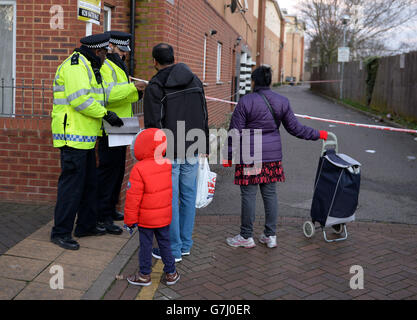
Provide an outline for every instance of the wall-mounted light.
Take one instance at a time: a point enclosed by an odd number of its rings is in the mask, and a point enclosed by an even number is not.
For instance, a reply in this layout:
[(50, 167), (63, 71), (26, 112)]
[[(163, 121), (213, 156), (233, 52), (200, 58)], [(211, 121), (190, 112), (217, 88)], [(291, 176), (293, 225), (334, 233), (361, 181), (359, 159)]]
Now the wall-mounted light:
[(235, 47), (239, 46), (240, 42), (241, 42), (242, 38), (240, 35), (236, 40), (234, 47)]

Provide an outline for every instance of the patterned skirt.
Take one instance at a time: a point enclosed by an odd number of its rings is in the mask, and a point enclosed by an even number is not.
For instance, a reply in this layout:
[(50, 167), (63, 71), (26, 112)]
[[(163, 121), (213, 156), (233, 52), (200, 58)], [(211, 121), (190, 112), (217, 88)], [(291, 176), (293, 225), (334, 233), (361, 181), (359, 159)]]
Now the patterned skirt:
[(268, 183), (279, 182), (285, 182), (285, 177), (281, 161), (276, 161), (272, 162), (265, 162), (261, 164), (237, 164), (235, 167), (235, 175), (234, 184), (239, 185), (247, 185)]

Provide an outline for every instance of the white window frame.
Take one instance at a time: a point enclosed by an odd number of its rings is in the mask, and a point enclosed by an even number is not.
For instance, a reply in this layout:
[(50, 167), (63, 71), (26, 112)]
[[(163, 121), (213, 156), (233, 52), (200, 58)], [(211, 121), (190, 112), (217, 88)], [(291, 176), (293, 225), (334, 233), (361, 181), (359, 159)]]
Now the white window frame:
[(203, 69), (203, 82), (205, 82), (206, 78), (206, 72), (207, 56), (207, 37), (205, 34), (204, 39), (204, 52)]
[(222, 44), (223, 43), (219, 42), (217, 44), (217, 64), (216, 81), (217, 83), (221, 83), (221, 71), (222, 53)]
[[(104, 5), (103, 14), (103, 31), (110, 31), (111, 29), (112, 10), (112, 8), (106, 5)], [(105, 14), (107, 11), (107, 20), (108, 30), (104, 30), (104, 24)]]
[[(12, 78), (14, 79), (15, 83), (12, 83), (12, 86), (15, 86), (16, 83), (16, 37), (17, 17), (17, 8), (16, 1), (15, 1), (6, 0), (8, 1), (0, 0), (0, 5), (12, 5), (13, 7), (13, 47), (12, 68)], [(15, 101), (16, 100), (12, 101), (12, 108), (11, 113), (15, 115)], [(13, 96), (15, 100), (16, 98), (16, 88), (13, 88), (14, 92)]]

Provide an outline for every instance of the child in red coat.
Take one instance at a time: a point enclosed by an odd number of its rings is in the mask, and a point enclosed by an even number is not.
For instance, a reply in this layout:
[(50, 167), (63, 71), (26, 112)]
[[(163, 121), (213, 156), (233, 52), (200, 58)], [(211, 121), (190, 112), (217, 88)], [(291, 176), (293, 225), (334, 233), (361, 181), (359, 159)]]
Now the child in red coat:
[(163, 158), (167, 144), (166, 137), (162, 129), (150, 128), (139, 133), (134, 143), (134, 155), (138, 161), (131, 171), (127, 189), (124, 214), (124, 224), (130, 229), (138, 225), (140, 243), (139, 254), (139, 272), (126, 278), (128, 282), (135, 285), (146, 286), (150, 285), (151, 281), (153, 236), (155, 235), (159, 246), (164, 267), (166, 285), (174, 285), (180, 278), (175, 266), (175, 260), (171, 251), (169, 232), (169, 227), (172, 217), (172, 193), (171, 164), (168, 159)]

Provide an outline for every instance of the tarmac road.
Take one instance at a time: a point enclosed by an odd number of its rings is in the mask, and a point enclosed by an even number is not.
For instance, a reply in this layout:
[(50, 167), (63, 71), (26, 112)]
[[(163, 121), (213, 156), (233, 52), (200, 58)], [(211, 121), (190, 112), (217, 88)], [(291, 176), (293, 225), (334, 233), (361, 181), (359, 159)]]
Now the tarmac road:
[[(299, 118), (299, 122), (320, 130), (326, 130), (335, 133), (338, 138), (339, 153), (344, 153), (362, 163), (361, 186), (359, 201), (359, 206), (356, 212), (356, 220), (361, 221), (372, 221), (417, 224), (417, 137), (411, 134), (332, 124)], [(305, 217), (310, 220), (310, 210), (315, 176), (322, 147), (322, 141), (307, 141), (298, 139), (288, 134), (285, 129), (281, 126), (280, 130), (283, 142), (283, 166), (287, 182), (278, 184), (279, 216)], [(289, 98), (294, 113), (331, 119), (358, 123), (387, 125), (353, 109), (341, 106), (311, 93), (308, 87), (293, 87), (287, 86), (278, 88), (277, 92)], [(211, 170), (218, 174), (215, 196), (213, 201), (208, 207), (197, 210), (197, 215), (215, 214), (219, 215), (240, 215), (240, 187), (233, 184), (234, 168), (224, 168), (220, 165), (211, 165)], [(263, 216), (264, 212), (261, 197), (259, 191), (257, 201), (257, 216)]]

